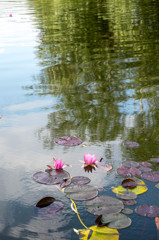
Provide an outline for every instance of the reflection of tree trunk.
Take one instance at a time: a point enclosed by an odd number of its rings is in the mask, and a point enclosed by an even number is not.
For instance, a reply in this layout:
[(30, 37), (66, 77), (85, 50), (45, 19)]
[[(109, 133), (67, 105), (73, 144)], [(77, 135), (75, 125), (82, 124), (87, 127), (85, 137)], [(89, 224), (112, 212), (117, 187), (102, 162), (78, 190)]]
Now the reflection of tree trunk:
[(140, 109), (143, 114), (143, 109), (142, 96), (142, 88), (140, 89), (141, 97), (139, 101), (140, 105)]

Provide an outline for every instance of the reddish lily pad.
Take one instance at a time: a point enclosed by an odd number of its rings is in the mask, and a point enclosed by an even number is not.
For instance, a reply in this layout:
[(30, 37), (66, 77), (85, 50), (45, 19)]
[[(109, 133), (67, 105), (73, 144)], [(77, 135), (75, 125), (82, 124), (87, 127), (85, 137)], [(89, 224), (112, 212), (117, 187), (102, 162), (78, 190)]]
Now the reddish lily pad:
[(150, 160), (153, 162), (158, 163), (159, 163), (159, 158), (151, 158)]
[(75, 176), (77, 177), (72, 177), (71, 181), (72, 181), (73, 184), (81, 184), (79, 185), (87, 184), (91, 181), (88, 177), (80, 176)]
[(127, 141), (125, 143), (124, 141), (124, 146), (128, 147), (129, 148), (135, 148), (139, 147), (139, 143), (135, 142)]
[(128, 189), (132, 189), (136, 187), (137, 185), (137, 184), (134, 179), (131, 178), (127, 178), (123, 180), (121, 185), (125, 188)]
[(117, 197), (121, 199), (128, 200), (133, 200), (137, 198), (137, 195), (135, 193), (128, 191), (124, 191), (119, 194), (116, 194)]
[(142, 177), (147, 180), (154, 182), (159, 182), (159, 172), (157, 171), (153, 171), (151, 172), (146, 172), (142, 174)]
[(66, 171), (62, 169), (46, 169), (45, 172), (47, 172), (49, 175), (58, 177), (59, 178), (62, 180), (65, 179), (69, 179), (70, 178), (70, 174)]
[(36, 207), (35, 210), (36, 214), (40, 217), (44, 218), (45, 219), (51, 218), (57, 213), (64, 208), (64, 205), (62, 201), (54, 199), (56, 200), (52, 201), (54, 202), (48, 205), (50, 206), (42, 207), (44, 208)]
[(134, 168), (139, 167), (139, 163), (134, 161), (124, 161), (123, 164), (123, 166), (125, 166), (129, 168), (132, 167), (136, 167)]
[(132, 206), (136, 204), (136, 200), (131, 199), (129, 200), (123, 200), (123, 204), (127, 206)]
[(49, 173), (40, 171), (41, 172), (38, 172), (33, 175), (33, 179), (37, 182), (42, 184), (53, 185), (57, 184), (61, 182), (61, 178), (60, 178), (56, 176), (51, 176)]
[(48, 206), (54, 202), (55, 200), (55, 198), (51, 197), (45, 197), (41, 199), (36, 205), (36, 207), (42, 208)]
[(97, 188), (94, 187), (89, 185), (81, 185), (77, 184), (79, 185), (74, 185), (66, 187), (64, 191), (64, 192), (68, 198), (79, 201), (84, 201), (89, 200), (94, 198), (98, 195), (98, 191)]
[(137, 214), (141, 215), (142, 216), (154, 218), (158, 216), (159, 216), (159, 207), (158, 207), (154, 205), (143, 204), (143, 205), (138, 206), (135, 210)]
[(123, 203), (119, 199), (108, 196), (99, 196), (101, 197), (96, 197), (96, 198), (92, 200), (87, 202), (85, 206), (86, 206), (86, 210), (91, 213), (95, 215), (98, 215), (112, 213), (119, 213), (124, 207)]
[(151, 172), (153, 170), (149, 167), (147, 167), (142, 166), (138, 168), (140, 169), (139, 170), (142, 172)]
[(131, 225), (131, 221), (132, 222), (130, 218), (125, 215), (121, 213), (109, 213), (111, 214), (101, 215), (96, 219), (96, 224), (99, 226), (106, 226), (110, 228), (121, 229), (125, 228)]
[(151, 167), (153, 165), (151, 163), (147, 162), (139, 162), (140, 166), (145, 167)]
[(56, 140), (54, 141), (58, 144), (66, 146), (74, 146), (78, 145), (82, 143), (82, 140), (81, 139), (74, 136), (63, 136), (59, 138), (54, 139)]
[(134, 167), (131, 167), (129, 168), (125, 166), (121, 166), (121, 167), (117, 169), (117, 173), (123, 176), (139, 176), (141, 173), (142, 172), (138, 169)]

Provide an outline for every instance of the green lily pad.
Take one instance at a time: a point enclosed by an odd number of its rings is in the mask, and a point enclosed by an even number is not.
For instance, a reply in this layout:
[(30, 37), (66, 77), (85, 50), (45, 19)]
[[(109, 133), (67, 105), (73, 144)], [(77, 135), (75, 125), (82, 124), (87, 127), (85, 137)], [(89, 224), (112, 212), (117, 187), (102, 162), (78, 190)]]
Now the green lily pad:
[(89, 200), (94, 198), (98, 195), (98, 191), (97, 188), (94, 187), (89, 185), (73, 185), (66, 187), (64, 190), (64, 192), (68, 198), (79, 201), (84, 201)]
[(101, 197), (96, 197), (96, 198), (88, 202), (87, 202), (85, 206), (87, 211), (95, 215), (107, 214), (112, 213), (119, 213), (124, 207), (123, 203), (119, 199), (108, 196), (99, 196)]

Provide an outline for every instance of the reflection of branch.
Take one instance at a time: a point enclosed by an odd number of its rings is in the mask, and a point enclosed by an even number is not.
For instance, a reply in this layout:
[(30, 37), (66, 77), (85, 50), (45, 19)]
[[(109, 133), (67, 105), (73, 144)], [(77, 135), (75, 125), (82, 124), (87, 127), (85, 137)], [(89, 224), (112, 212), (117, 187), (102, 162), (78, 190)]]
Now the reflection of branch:
[(140, 109), (142, 113), (143, 112), (143, 108), (142, 97), (142, 88), (140, 89), (141, 97), (139, 101), (140, 105)]

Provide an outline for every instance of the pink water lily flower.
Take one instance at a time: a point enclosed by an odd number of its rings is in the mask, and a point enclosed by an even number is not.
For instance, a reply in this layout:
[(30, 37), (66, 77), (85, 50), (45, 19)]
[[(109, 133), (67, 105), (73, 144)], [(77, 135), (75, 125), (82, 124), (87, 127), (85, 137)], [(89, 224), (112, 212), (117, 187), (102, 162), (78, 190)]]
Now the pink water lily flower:
[(62, 163), (62, 159), (57, 159), (53, 158), (54, 167), (53, 167), (49, 165), (47, 165), (49, 168), (59, 170), (57, 169), (61, 169), (66, 166), (65, 163)]
[(84, 165), (81, 167), (85, 167), (89, 165), (93, 165), (93, 166), (97, 167), (96, 164), (97, 159), (93, 153), (93, 155), (91, 154), (84, 154)]

